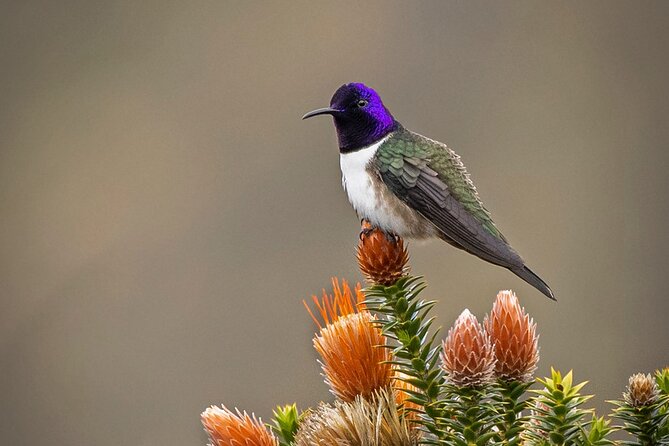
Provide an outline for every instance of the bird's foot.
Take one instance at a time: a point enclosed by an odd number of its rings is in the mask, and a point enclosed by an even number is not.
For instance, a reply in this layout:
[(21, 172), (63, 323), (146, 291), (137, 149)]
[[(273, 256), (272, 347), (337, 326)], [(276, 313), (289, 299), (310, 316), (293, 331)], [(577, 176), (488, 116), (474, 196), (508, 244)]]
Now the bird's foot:
[(396, 245), (397, 244), (399, 240), (399, 236), (393, 233), (385, 231), (382, 231), (387, 240), (393, 244), (394, 245)]
[(394, 244), (394, 245), (398, 243), (399, 237), (395, 234), (392, 233), (373, 226), (364, 220), (363, 221), (363, 226), (360, 232), (359, 237), (361, 241), (368, 237), (374, 232), (378, 230), (383, 233), (384, 237), (390, 242)]
[(363, 227), (362, 226), (359, 236), (360, 240), (363, 240), (371, 235), (377, 228), (370, 226), (372, 225), (367, 225)]

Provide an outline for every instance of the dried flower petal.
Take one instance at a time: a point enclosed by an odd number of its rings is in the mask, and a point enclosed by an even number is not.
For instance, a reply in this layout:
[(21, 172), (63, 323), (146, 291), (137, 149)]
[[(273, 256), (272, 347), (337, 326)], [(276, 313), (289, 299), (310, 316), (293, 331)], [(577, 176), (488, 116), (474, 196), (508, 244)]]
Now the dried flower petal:
[(490, 336), (495, 348), (495, 354), (497, 361), (495, 367), (495, 373), (497, 378), (507, 381), (516, 381), (527, 382), (531, 381), (539, 359), (538, 348), (538, 337), (536, 333), (536, 325), (520, 305), (517, 296), (511, 291), (499, 291), (490, 316), (485, 318), (484, 325), (487, 332)]
[(400, 278), (408, 273), (408, 253), (405, 247), (402, 239), (398, 237), (394, 240), (389, 240), (385, 233), (377, 228), (373, 228), (369, 222), (363, 220), (362, 231), (357, 251), (357, 257), (360, 270), (369, 282), (384, 285), (392, 285)]
[(219, 407), (215, 406), (211, 406), (204, 411), (201, 415), (201, 420), (213, 446), (278, 446), (278, 440), (269, 431), (262, 422), (253, 415), (249, 416), (246, 412), (241, 413), (238, 409), (235, 414), (224, 406)]
[(446, 373), (447, 382), (459, 386), (475, 387), (489, 383), (492, 379), (495, 365), (494, 350), (488, 335), (482, 328), (475, 316), (465, 309), (457, 319), (454, 325), (449, 331), (447, 338), (444, 342), (441, 356), (442, 366)]
[(412, 429), (404, 418), (400, 416), (391, 389), (381, 389), (367, 399), (357, 397), (351, 402), (336, 401), (334, 405), (322, 404), (301, 422), (296, 437), (295, 446), (333, 445), (370, 446), (413, 446), (418, 444), (419, 434), (418, 429)]
[(390, 351), (384, 347), (387, 341), (381, 333), (381, 329), (374, 324), (375, 318), (367, 311), (340, 316), (336, 321), (325, 326), (313, 340), (314, 346), (322, 358), (321, 363), (326, 382), (334, 395), (345, 401), (352, 401), (358, 394), (368, 398), (375, 390), (389, 386), (392, 380), (392, 366), (385, 361), (390, 360)]
[(627, 390), (623, 395), (625, 402), (631, 406), (637, 408), (651, 405), (656, 402), (659, 393), (659, 389), (655, 380), (650, 374), (636, 373), (629, 378), (629, 382)]

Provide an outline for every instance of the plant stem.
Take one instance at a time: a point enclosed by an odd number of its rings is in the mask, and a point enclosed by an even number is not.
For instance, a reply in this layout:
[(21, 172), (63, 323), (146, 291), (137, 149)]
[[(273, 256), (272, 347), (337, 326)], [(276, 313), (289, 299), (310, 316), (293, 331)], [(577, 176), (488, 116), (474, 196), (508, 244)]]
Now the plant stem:
[(428, 339), (428, 331), (433, 320), (425, 317), (435, 302), (419, 300), (418, 296), (425, 286), (419, 277), (403, 277), (391, 286), (375, 285), (366, 291), (368, 308), (386, 316), (380, 322), (384, 333), (399, 344), (394, 348), (395, 365), (398, 370), (408, 376), (405, 380), (420, 390), (412, 394), (410, 400), (422, 406), (424, 413), (422, 424), (438, 437), (444, 435), (440, 420), (443, 416), (443, 411), (439, 400), (440, 386), (443, 380), (443, 373), (437, 365), (439, 347), (433, 347), (434, 335)]

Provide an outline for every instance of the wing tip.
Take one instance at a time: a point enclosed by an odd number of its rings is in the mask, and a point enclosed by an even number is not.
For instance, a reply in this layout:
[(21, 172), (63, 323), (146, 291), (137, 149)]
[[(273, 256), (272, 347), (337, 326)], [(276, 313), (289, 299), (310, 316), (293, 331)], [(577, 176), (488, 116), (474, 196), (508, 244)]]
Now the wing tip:
[(512, 269), (512, 272), (532, 286), (538, 290), (547, 297), (552, 300), (557, 302), (557, 298), (555, 296), (553, 292), (546, 282), (526, 266), (521, 267), (523, 268), (516, 269)]

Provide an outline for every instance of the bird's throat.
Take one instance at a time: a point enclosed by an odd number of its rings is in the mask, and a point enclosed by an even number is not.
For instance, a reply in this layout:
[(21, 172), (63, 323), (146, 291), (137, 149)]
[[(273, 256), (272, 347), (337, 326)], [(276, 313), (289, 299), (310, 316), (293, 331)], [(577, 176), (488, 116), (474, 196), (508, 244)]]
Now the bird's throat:
[(340, 153), (348, 153), (363, 149), (377, 143), (399, 127), (399, 123), (393, 120), (392, 122), (383, 122), (371, 120), (346, 120), (335, 117), (335, 125), (337, 133)]

